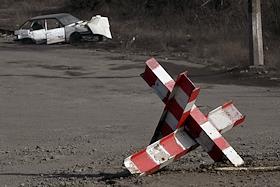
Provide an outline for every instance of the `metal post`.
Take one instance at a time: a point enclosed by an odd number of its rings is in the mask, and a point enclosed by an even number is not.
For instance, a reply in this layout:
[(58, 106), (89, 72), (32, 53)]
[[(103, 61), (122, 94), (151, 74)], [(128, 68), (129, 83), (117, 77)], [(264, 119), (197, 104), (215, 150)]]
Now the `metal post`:
[(264, 64), (263, 44), (262, 31), (261, 9), (261, 0), (248, 0), (249, 21), (249, 50), (250, 60), (250, 64), (254, 66), (263, 66)]

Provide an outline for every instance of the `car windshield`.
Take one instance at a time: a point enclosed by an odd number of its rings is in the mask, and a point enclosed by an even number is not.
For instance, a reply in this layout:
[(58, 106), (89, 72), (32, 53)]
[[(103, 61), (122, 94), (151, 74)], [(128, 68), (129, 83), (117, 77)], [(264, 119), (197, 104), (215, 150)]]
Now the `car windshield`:
[(36, 30), (46, 29), (45, 28), (44, 20), (31, 20), (33, 21), (28, 21), (23, 24), (20, 28), (21, 29)]
[(71, 15), (66, 15), (64, 16), (59, 18), (59, 21), (65, 26), (70, 24), (75, 23), (81, 20), (79, 20), (79, 19)]
[(30, 29), (32, 24), (32, 22), (31, 21), (27, 21), (19, 28), (22, 29)]

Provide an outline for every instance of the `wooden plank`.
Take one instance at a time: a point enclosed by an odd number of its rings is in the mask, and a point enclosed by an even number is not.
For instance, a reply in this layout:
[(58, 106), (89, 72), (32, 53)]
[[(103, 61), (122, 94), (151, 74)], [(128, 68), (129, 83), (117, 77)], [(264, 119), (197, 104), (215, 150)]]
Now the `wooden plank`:
[(262, 28), (261, 9), (261, 0), (248, 0), (249, 21), (249, 38), (250, 42), (249, 46), (250, 64), (254, 66), (260, 66), (264, 65), (264, 60), (263, 45)]

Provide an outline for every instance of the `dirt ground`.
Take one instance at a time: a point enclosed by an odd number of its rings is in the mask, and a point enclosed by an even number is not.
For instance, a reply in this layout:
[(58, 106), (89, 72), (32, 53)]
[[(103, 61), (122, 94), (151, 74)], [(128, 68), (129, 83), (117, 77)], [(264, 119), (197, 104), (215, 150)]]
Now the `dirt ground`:
[[(122, 53), (112, 50), (98, 48), (98, 46), (89, 48), (66, 45), (39, 46), (31, 45), (24, 46), (1, 40), (0, 45), (0, 176), (0, 186), (78, 186), (82, 187), (99, 186), (274, 186), (280, 186), (280, 171), (263, 172), (241, 171), (222, 172), (212, 169), (213, 163), (207, 154), (199, 148), (161, 171), (150, 176), (139, 177), (130, 175), (123, 166), (123, 161), (127, 156), (144, 147), (148, 144), (159, 119), (164, 106), (153, 92), (139, 76), (144, 70), (144, 62), (151, 56), (136, 54)], [(246, 121), (243, 126), (234, 129), (225, 135), (231, 144), (244, 159), (247, 166), (280, 166), (280, 128), (279, 123), (280, 117), (280, 83), (278, 78), (270, 78), (263, 76), (263, 72), (226, 71), (214, 69), (201, 64), (192, 63), (179, 59), (159, 55), (155, 56), (174, 77), (180, 72), (187, 70), (192, 80), (202, 88), (197, 104), (205, 113), (229, 100), (233, 100), (242, 113), (247, 116)]]

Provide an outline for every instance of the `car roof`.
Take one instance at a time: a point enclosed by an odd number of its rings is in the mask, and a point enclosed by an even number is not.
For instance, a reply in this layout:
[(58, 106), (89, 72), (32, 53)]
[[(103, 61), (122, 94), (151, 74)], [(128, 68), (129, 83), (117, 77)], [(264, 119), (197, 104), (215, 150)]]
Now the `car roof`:
[(75, 17), (68, 13), (58, 13), (60, 14), (55, 14), (43, 15), (30, 18), (29, 20), (34, 21), (32, 20), (48, 19), (56, 19), (60, 21), (63, 25), (67, 25), (75, 22), (80, 21), (79, 19)]
[(73, 16), (71, 14), (65, 13), (58, 13), (60, 14), (56, 14), (42, 15), (30, 18), (30, 20), (46, 19), (52, 19), (54, 18), (58, 19), (66, 16), (70, 16), (68, 15)]

